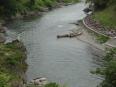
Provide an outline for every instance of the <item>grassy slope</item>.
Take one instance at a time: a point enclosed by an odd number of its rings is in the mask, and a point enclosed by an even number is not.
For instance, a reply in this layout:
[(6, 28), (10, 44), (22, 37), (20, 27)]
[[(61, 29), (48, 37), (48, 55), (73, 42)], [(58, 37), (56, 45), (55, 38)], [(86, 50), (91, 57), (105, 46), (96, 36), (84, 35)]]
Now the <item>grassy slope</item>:
[(95, 12), (95, 15), (93, 15), (93, 18), (101, 23), (106, 26), (115, 27), (116, 27), (116, 19), (115, 15), (116, 17), (116, 12), (114, 11), (114, 7), (113, 6), (111, 7), (104, 9), (106, 10)]
[[(21, 43), (19, 42), (13, 42), (15, 43), (5, 44), (0, 43), (0, 87), (20, 87), (17, 85), (20, 85), (20, 81), (21, 82), (23, 78), (22, 75), (26, 70), (27, 66), (25, 62), (26, 55), (25, 54), (25, 50), (23, 48)], [(29, 10), (38, 10), (42, 8), (40, 7), (51, 7), (57, 4), (56, 0), (37, 0), (37, 2), (33, 7), (32, 5), (32, 9)], [(77, 2), (80, 0), (64, 0), (64, 3), (69, 3), (73, 1), (73, 2)], [(21, 5), (21, 8), (19, 6), (20, 10), (22, 7), (24, 8), (20, 11), (26, 10), (24, 9), (29, 9), (27, 8), (26, 7)]]
[(1, 42), (0, 47), (0, 87), (17, 87), (17, 85), (20, 85), (21, 80), (22, 82), (23, 77), (20, 75), (24, 75), (23, 74), (26, 70), (27, 66), (25, 62), (26, 57), (24, 48), (23, 47), (22, 43), (18, 42), (14, 42), (12, 43), (6, 44), (2, 44)]

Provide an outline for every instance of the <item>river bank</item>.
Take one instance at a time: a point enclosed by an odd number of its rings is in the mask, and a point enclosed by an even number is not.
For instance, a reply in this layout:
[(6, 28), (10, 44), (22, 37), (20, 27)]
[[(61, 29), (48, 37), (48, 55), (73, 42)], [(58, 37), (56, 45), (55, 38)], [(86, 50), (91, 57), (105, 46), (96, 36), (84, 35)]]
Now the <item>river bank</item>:
[[(15, 40), (5, 43), (6, 39), (6, 36), (5, 36), (8, 29), (8, 28), (5, 27), (5, 26), (8, 20), (9, 23), (9, 20), (8, 18), (6, 22), (6, 19), (4, 22), (3, 20), (0, 26), (0, 53), (4, 55), (1, 55), (0, 58), (2, 61), (0, 62), (0, 66), (1, 66), (3, 70), (0, 70), (1, 71), (3, 72), (0, 72), (0, 76), (3, 76), (4, 74), (4, 77), (0, 77), (4, 79), (1, 81), (5, 81), (1, 84), (4, 85), (5, 85), (9, 87), (14, 87), (18, 86), (23, 87), (26, 82), (25, 75), (25, 73), (27, 69), (27, 65), (25, 61), (27, 57), (26, 58), (27, 53), (26, 55), (26, 51), (25, 47), (21, 41), (17, 40)], [(10, 19), (10, 21), (13, 20), (21, 19), (26, 18), (28, 18), (34, 16), (40, 16), (46, 12), (50, 11), (51, 9), (50, 10), (47, 8), (42, 8), (44, 9), (40, 12), (30, 12), (25, 15), (23, 15), (17, 14), (16, 16), (12, 16)], [(57, 7), (53, 7), (56, 8), (57, 8), (64, 5), (70, 5), (68, 4), (62, 4), (61, 6), (61, 4)], [(1, 58), (5, 57), (4, 58), (4, 59)], [(3, 62), (6, 61), (6, 63)], [(6, 69), (9, 68), (8, 70)], [(8, 64), (7, 62), (8, 60)]]
[(83, 24), (81, 21), (78, 26), (77, 24), (78, 27), (79, 25), (79, 28), (70, 30), (75, 33), (78, 33), (79, 31), (83, 32), (82, 35), (80, 35), (76, 37), (78, 41), (79, 40), (82, 41), (91, 45), (91, 46), (95, 46), (94, 47), (103, 51), (105, 50), (105, 46), (101, 44), (96, 41), (96, 37), (93, 35), (92, 34)]
[[(103, 44), (109, 47), (116, 47), (116, 22), (115, 22), (116, 20), (113, 14), (115, 14), (115, 10), (113, 9), (115, 9), (115, 5), (111, 3), (109, 3), (113, 5), (111, 5), (107, 7), (102, 10), (100, 10), (99, 6), (98, 8), (99, 10), (92, 11), (94, 12), (92, 14), (88, 14), (87, 17), (86, 17), (82, 20), (83, 24), (87, 29), (91, 31), (95, 34), (96, 38), (97, 39), (99, 43)], [(94, 6), (93, 8), (95, 9)]]
[(116, 40), (115, 35), (116, 37), (115, 32), (116, 34), (115, 29), (105, 29), (105, 27), (101, 24), (95, 21), (90, 17), (92, 16), (88, 16), (86, 17), (82, 20), (83, 25), (87, 28), (87, 29), (95, 34), (94, 36), (96, 36), (96, 41), (97, 39), (100, 44), (101, 42), (101, 45), (105, 45), (104, 46), (109, 48), (116, 47)]
[(1, 23), (0, 25), (0, 87), (6, 86), (7, 87), (23, 87), (23, 84), (26, 82), (25, 73), (27, 69), (27, 65), (25, 61), (27, 57), (26, 56), (26, 49), (22, 42), (18, 40), (13, 40), (9, 42), (8, 43), (6, 37), (7, 27), (4, 27)]
[(26, 56), (26, 50), (23, 44), (21, 44), (23, 43), (17, 40), (16, 40), (14, 41), (13, 41), (9, 43), (3, 44), (5, 43), (0, 43), (0, 79), (1, 77), (0, 82), (0, 86), (13, 87), (23, 87), (23, 85), (26, 81), (25, 77), (25, 73), (27, 69), (27, 65), (25, 61), (27, 57)]
[(23, 14), (21, 13), (16, 13), (16, 14), (9, 17), (3, 18), (0, 19), (0, 42), (5, 42), (6, 38), (5, 37), (5, 33), (7, 32), (8, 28), (5, 26), (12, 21), (13, 22), (15, 20), (22, 19), (20, 20), (26, 19), (33, 18), (31, 17), (36, 17), (40, 16), (40, 17), (45, 14), (45, 13), (57, 8), (62, 8), (60, 7), (67, 6), (73, 4), (80, 1), (76, 0), (75, 0), (71, 2), (69, 1), (63, 2), (63, 1), (55, 3), (55, 5), (51, 5), (50, 7), (48, 6), (44, 7), (40, 7), (39, 10), (33, 10), (35, 11), (29, 10), (31, 11), (27, 11)]
[[(4, 8), (2, 8), (0, 7), (1, 8), (0, 11), (1, 9), (0, 17), (1, 15), (0, 19), (0, 23), (1, 21), (4, 25), (5, 23), (5, 22), (18, 19), (23, 19), (27, 17), (40, 16), (44, 14), (44, 13), (52, 10), (56, 8), (59, 8), (63, 6), (67, 6), (72, 4), (77, 3), (80, 1), (78, 0), (52, 0), (38, 1), (40, 0), (36, 1), (23, 1), (25, 2), (21, 1), (21, 2), (18, 1), (14, 2), (14, 3), (12, 1), (13, 0), (11, 0), (8, 5), (11, 3), (13, 3), (9, 8), (8, 9), (5, 3), (8, 1), (4, 2), (6, 1), (1, 2), (1, 3)], [(17, 4), (16, 8), (15, 10), (15, 7), (11, 7), (15, 5), (14, 4)], [(8, 10), (8, 14), (3, 11), (2, 10), (6, 10), (7, 13)], [(9, 10), (11, 11), (9, 14)], [(19, 6), (18, 3), (20, 4)]]

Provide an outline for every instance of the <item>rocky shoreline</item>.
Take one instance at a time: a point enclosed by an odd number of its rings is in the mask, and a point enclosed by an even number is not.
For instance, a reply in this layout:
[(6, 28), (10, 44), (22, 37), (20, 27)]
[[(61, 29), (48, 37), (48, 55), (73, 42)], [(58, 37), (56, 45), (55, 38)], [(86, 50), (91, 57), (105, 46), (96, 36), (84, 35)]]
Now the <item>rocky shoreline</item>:
[(110, 27), (106, 27), (101, 24), (97, 21), (93, 20), (91, 15), (88, 15), (88, 16), (83, 19), (85, 20), (83, 20), (86, 25), (97, 32), (103, 34), (101, 35), (112, 37), (110, 38), (115, 38), (116, 36), (116, 29)]
[(31, 11), (27, 11), (24, 13), (18, 13), (14, 16), (9, 17), (11, 18), (7, 17), (6, 16), (5, 20), (2, 20), (4, 25), (5, 24), (7, 23), (8, 20), (8, 22), (12, 20), (23, 19), (31, 17), (36, 17), (41, 16), (47, 12), (57, 8), (61, 8), (62, 6), (66, 6), (74, 4), (75, 3), (69, 3), (59, 2), (61, 3), (56, 3), (58, 4), (51, 6), (53, 7), (42, 7), (38, 10)]
[(11, 16), (10, 18), (7, 17), (1, 20), (0, 18), (0, 43), (4, 43), (6, 41), (5, 34), (6, 33), (8, 28), (5, 26), (6, 24), (14, 20), (21, 19), (27, 19), (31, 17), (36, 17), (41, 16), (47, 12), (57, 8), (59, 8), (63, 6), (67, 6), (72, 4), (74, 3), (56, 3), (58, 4), (52, 7), (40, 7), (42, 8), (38, 11), (30, 11), (23, 13), (25, 14), (21, 14), (17, 13), (15, 16)]
[[(6, 32), (7, 32), (7, 27), (4, 26), (4, 24), (2, 24), (2, 23), (0, 24), (0, 53), (5, 54), (9, 53), (9, 55), (2, 55), (0, 54), (0, 60), (3, 58), (4, 58), (3, 60), (2, 60), (0, 64), (0, 67), (2, 67), (2, 68), (5, 69), (1, 71), (1, 69), (0, 70), (3, 74), (6, 74), (7, 72), (8, 76), (10, 76), (9, 78), (12, 77), (13, 77), (12, 74), (14, 74), (15, 73), (15, 75), (14, 76), (18, 77), (17, 79), (16, 78), (15, 79), (13, 79), (9, 82), (10, 86), (12, 86), (12, 87), (24, 87), (24, 83), (26, 82), (26, 78), (25, 78), (26, 76), (25, 76), (25, 73), (27, 68), (27, 65), (25, 61), (27, 57), (26, 57), (26, 49), (22, 42), (16, 39), (16, 40), (13, 40), (13, 41), (7, 43), (5, 43), (6, 42)], [(10, 55), (12, 55), (15, 58), (15, 57), (17, 58), (20, 58), (20, 56), (22, 57), (20, 61), (17, 61), (18, 65), (15, 66), (13, 66), (12, 65), (9, 67), (9, 64), (6, 65), (6, 63), (4, 64), (4, 62), (2, 62), (2, 61), (5, 61), (5, 58), (7, 58), (9, 56), (9, 58), (11, 58)], [(17, 54), (16, 55), (14, 55), (15, 54), (15, 51), (19, 53), (22, 53), (16, 57)], [(11, 68), (9, 71), (6, 71), (7, 68), (6, 68), (6, 66), (10, 68)], [(10, 52), (13, 52), (14, 51), (14, 54), (10, 54)], [(10, 72), (10, 70), (13, 71), (13, 73)], [(16, 73), (16, 70), (18, 70), (18, 73)], [(12, 67), (14, 67), (14, 69), (12, 70)], [(12, 61), (12, 60), (8, 60), (8, 61)], [(8, 50), (5, 50), (5, 49), (8, 49)], [(16, 50), (14, 51), (14, 49)], [(1, 63), (3, 63), (2, 65)], [(6, 60), (7, 63), (7, 60)], [(11, 51), (9, 52), (9, 51)], [(8, 47), (7, 46), (8, 46)], [(15, 59), (14, 60), (15, 60)], [(1, 74), (1, 73), (0, 73)], [(10, 74), (11, 73), (11, 74)], [(6, 84), (7, 84), (7, 83)]]
[(85, 27), (96, 34), (99, 35), (110, 38), (103, 44), (105, 48), (112, 48), (116, 47), (116, 29), (112, 28), (110, 29), (106, 28), (98, 22), (93, 20), (91, 16), (92, 15), (90, 15), (86, 17), (82, 20), (84, 27)]

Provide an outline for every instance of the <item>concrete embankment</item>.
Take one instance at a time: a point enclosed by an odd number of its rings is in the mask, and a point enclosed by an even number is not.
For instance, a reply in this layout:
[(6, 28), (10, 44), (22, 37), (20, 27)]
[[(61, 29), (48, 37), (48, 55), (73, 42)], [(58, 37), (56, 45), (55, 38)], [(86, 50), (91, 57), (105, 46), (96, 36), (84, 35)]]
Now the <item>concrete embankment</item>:
[(102, 36), (109, 37), (109, 40), (107, 42), (103, 44), (105, 47), (111, 47), (109, 48), (116, 47), (116, 40), (115, 36), (112, 37), (111, 35), (109, 36), (99, 31), (99, 29), (95, 30), (97, 29), (93, 29), (96, 27), (90, 26), (90, 25), (87, 20), (87, 17), (85, 17), (82, 21), (84, 26), (91, 31), (97, 34)]

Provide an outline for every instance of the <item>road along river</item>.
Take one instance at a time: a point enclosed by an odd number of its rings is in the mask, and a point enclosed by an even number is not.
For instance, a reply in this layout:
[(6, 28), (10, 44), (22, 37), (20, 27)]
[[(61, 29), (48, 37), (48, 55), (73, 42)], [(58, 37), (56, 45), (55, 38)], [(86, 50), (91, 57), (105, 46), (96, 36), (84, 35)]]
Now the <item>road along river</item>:
[(42, 16), (42, 17), (31, 20), (16, 20), (16, 21), (9, 24), (8, 26), (10, 30), (9, 33), (12, 37), (13, 39), (18, 33), (18, 36), (24, 43), (27, 49), (28, 54), (27, 52), (28, 59), (27, 57), (27, 62), (29, 66), (26, 75), (27, 73), (27, 80), (29, 81), (37, 77), (45, 77), (49, 79), (50, 81), (57, 82), (61, 84), (65, 84), (68, 87), (96, 87), (96, 86), (100, 81), (96, 76), (91, 74), (90, 72), (91, 70), (96, 68), (97, 64), (96, 65), (95, 61), (98, 57), (100, 50), (99, 50), (94, 47), (75, 38), (71, 39), (67, 38), (58, 39), (55, 37), (59, 34), (61, 34), (65, 33), (70, 30), (79, 27), (72, 24), (71, 23), (81, 19), (85, 17), (86, 16), (82, 10), (87, 6), (82, 2), (79, 3), (74, 5), (66, 6), (54, 10), (49, 12)]

